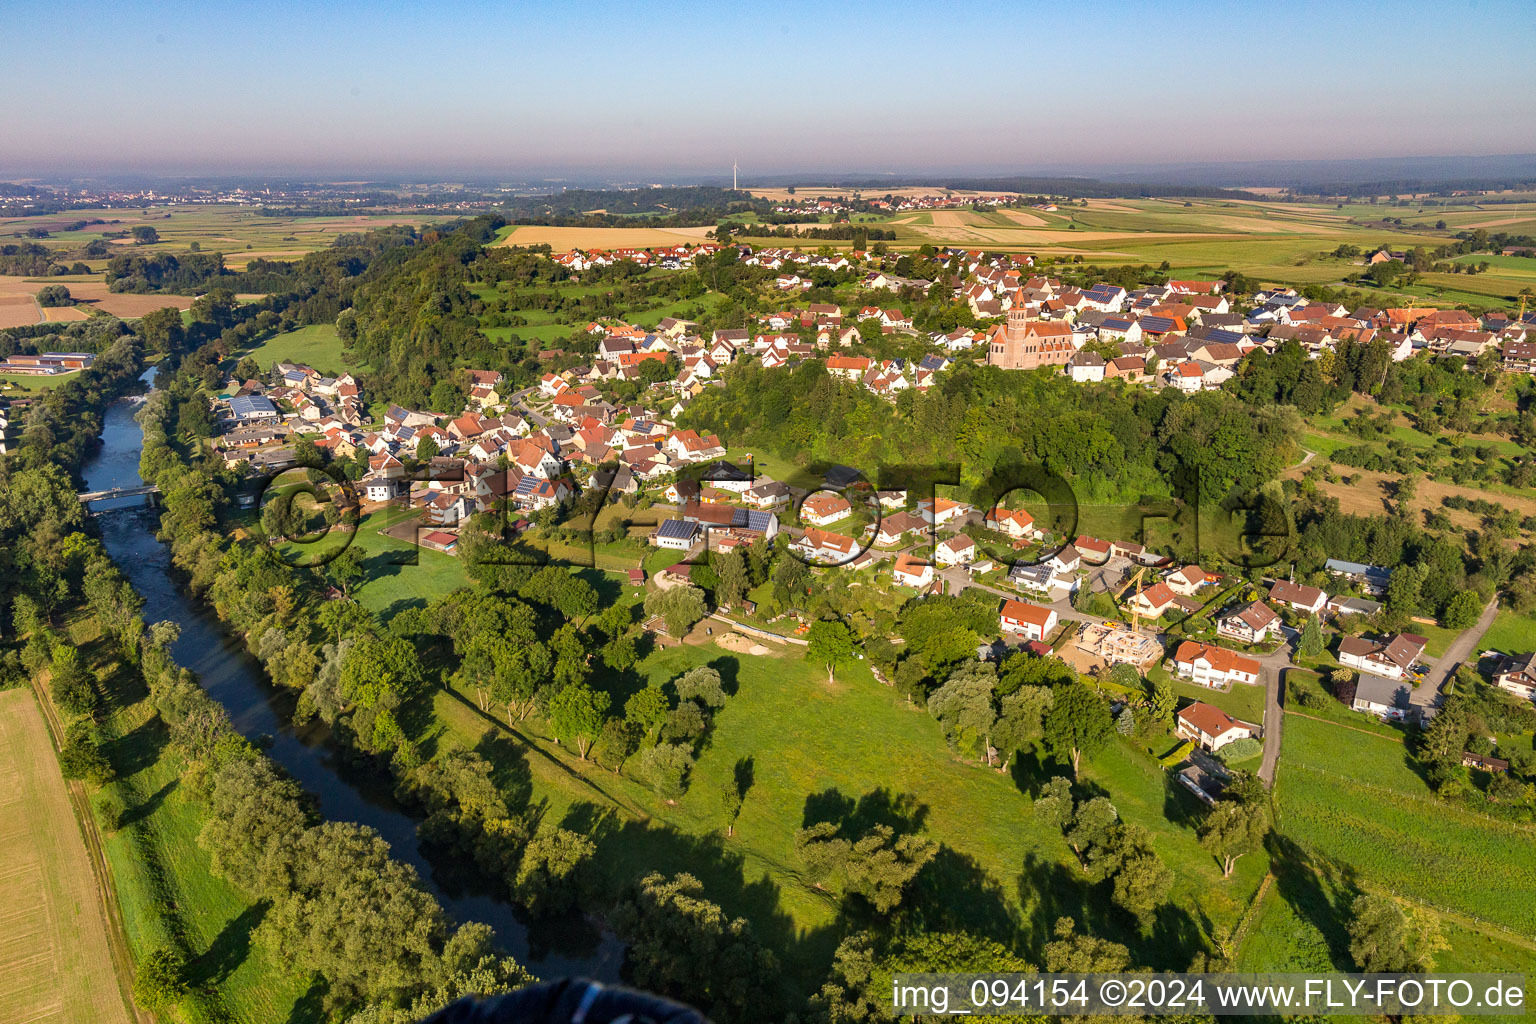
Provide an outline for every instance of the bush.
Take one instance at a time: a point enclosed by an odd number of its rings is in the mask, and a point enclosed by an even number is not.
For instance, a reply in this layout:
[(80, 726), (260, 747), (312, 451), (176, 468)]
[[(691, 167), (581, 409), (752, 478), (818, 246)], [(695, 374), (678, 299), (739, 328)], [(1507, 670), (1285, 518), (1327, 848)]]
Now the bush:
[(1251, 737), (1246, 737), (1234, 741), (1221, 748), (1217, 755), (1224, 761), (1229, 764), (1243, 761), (1259, 755), (1262, 751), (1262, 745), (1259, 740)]
[(94, 809), (101, 828), (108, 833), (114, 833), (121, 828), (128, 809), (115, 793), (104, 791), (98, 794), (94, 802)]

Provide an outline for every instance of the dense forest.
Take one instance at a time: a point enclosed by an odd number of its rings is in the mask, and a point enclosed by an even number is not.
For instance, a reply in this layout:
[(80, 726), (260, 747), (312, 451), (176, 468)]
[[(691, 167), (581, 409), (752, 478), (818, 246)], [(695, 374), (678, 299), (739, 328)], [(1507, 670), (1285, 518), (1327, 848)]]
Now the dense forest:
[(984, 366), (957, 365), (926, 392), (902, 391), (893, 407), (860, 387), (827, 374), (819, 363), (808, 363), (792, 372), (734, 365), (725, 372), (727, 387), (707, 390), (685, 412), (688, 425), (768, 450), (801, 464), (817, 461), (849, 463), (871, 475), (882, 465), (956, 466), (969, 493), (976, 494), (983, 481), (1033, 463), (1069, 480), (1083, 502), (1134, 501), (1144, 495), (1170, 495), (1177, 479), (1198, 471), (1203, 492), (1212, 501), (1262, 485), (1300, 455), (1293, 439), (1298, 425), (1294, 412), (1272, 405), (1255, 407), (1221, 391), (1188, 396), (1136, 388), (1080, 388), (1058, 375), (1007, 372)]

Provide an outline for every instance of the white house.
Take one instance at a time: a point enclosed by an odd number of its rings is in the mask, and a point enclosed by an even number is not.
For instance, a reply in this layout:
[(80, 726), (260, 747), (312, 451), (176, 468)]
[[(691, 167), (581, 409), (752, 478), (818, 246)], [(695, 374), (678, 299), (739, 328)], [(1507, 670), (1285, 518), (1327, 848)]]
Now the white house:
[(1000, 624), (1003, 631), (1023, 635), (1026, 639), (1044, 642), (1046, 638), (1057, 626), (1059, 619), (1056, 610), (1006, 598), (1000, 611)]
[(1185, 640), (1176, 651), (1174, 659), (1176, 672), (1200, 685), (1219, 688), (1236, 683), (1253, 685), (1257, 683), (1260, 669), (1258, 661), (1212, 645)]
[(920, 589), (932, 584), (934, 576), (934, 568), (932, 564), (905, 553), (897, 554), (892, 573), (893, 580), (896, 584)]
[(976, 549), (974, 541), (969, 537), (962, 534), (948, 538), (937, 545), (935, 557), (940, 564), (949, 565), (967, 564), (974, 560)]
[(1213, 752), (1237, 740), (1254, 736), (1256, 727), (1232, 718), (1219, 708), (1199, 701), (1179, 711), (1177, 717), (1176, 734), (1181, 738), (1194, 741), (1202, 748)]

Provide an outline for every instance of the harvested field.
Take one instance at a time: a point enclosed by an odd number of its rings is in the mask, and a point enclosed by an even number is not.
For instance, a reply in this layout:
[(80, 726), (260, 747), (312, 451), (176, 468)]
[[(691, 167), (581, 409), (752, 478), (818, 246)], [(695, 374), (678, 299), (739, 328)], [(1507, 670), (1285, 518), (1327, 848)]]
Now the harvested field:
[(80, 304), (74, 307), (54, 307), (44, 312), (50, 322), (87, 319), (90, 309), (98, 309), (124, 319), (140, 317), (151, 311), (169, 306), (184, 310), (189, 309), (195, 297), (176, 295), (111, 293), (103, 280), (76, 277), (30, 278), (0, 275), (0, 327), (28, 325), (41, 322), (34, 296), (39, 289), (51, 284), (60, 284), (68, 288), (72, 297)]
[(0, 294), (0, 328), (25, 326), (39, 323), (39, 308), (30, 294), (21, 295), (13, 294)]
[(1035, 214), (1018, 210), (1000, 210), (999, 213), (1006, 218), (1021, 226), (1028, 227), (1046, 227), (1049, 222)]
[(977, 195), (998, 195), (1009, 196), (1017, 193), (990, 191), (983, 193), (966, 190), (947, 190), (940, 186), (889, 188), (872, 188), (860, 189), (843, 186), (811, 185), (797, 185), (795, 189), (795, 194), (791, 195), (787, 188), (745, 188), (741, 190), (763, 199), (779, 202), (861, 194), (867, 198), (882, 197), (888, 194), (900, 198), (939, 196), (947, 191), (956, 196)]
[(30, 690), (13, 690), (0, 695), (0, 994), (0, 1024), (97, 1022), (116, 1024), (130, 1020), (112, 965), (101, 897), (40, 710)]

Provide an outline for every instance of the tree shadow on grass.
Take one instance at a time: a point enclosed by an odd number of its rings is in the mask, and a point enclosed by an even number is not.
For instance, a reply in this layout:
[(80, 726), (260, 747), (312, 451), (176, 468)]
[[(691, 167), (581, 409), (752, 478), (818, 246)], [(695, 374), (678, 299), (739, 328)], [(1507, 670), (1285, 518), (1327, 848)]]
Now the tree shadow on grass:
[(473, 749), (492, 765), (491, 780), (511, 811), (516, 814), (527, 809), (533, 793), (532, 773), (524, 745), (508, 734), (494, 729), (487, 729)]
[(1036, 798), (1052, 777), (1064, 774), (1070, 776), (1070, 768), (1044, 756), (1037, 751), (1020, 751), (1014, 757), (1009, 767), (1009, 772), (1019, 791), (1032, 799)]
[(250, 955), (254, 931), (262, 921), (268, 908), (267, 903), (257, 903), (248, 907), (225, 925), (206, 950), (191, 960), (187, 966), (186, 975), (189, 984), (197, 988), (215, 988), (223, 983)]
[(1334, 965), (1341, 970), (1354, 970), (1348, 951), (1350, 941), (1347, 928), (1353, 902), (1360, 892), (1352, 869), (1334, 864), (1311, 854), (1297, 843), (1277, 832), (1271, 832), (1265, 843), (1275, 874), (1275, 888), (1298, 915), (1316, 928), (1326, 942)]
[(925, 932), (958, 931), (986, 937), (1008, 946), (1016, 946), (1020, 937), (1021, 925), (1016, 912), (1007, 902), (1003, 886), (974, 858), (942, 844), (936, 855), (918, 874), (913, 881), (899, 915), (903, 926)]
[(802, 828), (828, 821), (838, 825), (840, 834), (847, 838), (861, 837), (878, 825), (887, 825), (899, 834), (921, 832), (928, 818), (929, 808), (914, 795), (907, 793), (897, 794), (882, 786), (866, 793), (856, 801), (834, 788), (806, 796), (802, 820)]
[(830, 932), (819, 937), (811, 948), (805, 944), (812, 941), (781, 908), (782, 891), (779, 883), (767, 877), (748, 879), (744, 853), (720, 833), (689, 834), (654, 820), (642, 822), (622, 817), (614, 810), (586, 800), (572, 804), (563, 816), (562, 827), (587, 834), (594, 844), (591, 902), (611, 903), (652, 870), (669, 877), (687, 872), (703, 883), (705, 898), (720, 905), (728, 916), (748, 918), (757, 938), (786, 964), (802, 965), (810, 961), (829, 964), (838, 937)]
[(180, 778), (172, 778), (145, 799), (128, 807), (122, 816), (119, 828), (125, 828), (151, 817), (163, 804), (166, 798), (179, 787)]
[(731, 656), (723, 656), (710, 660), (706, 666), (713, 669), (721, 676), (722, 688), (726, 695), (733, 697), (739, 692), (739, 686), (740, 664), (738, 658)]
[(287, 1019), (286, 1024), (324, 1024), (331, 1017), (325, 1012), (324, 999), (328, 987), (322, 980), (316, 978), (296, 1001)]
[(102, 751), (109, 761), (118, 777), (131, 777), (155, 764), (160, 758), (168, 741), (168, 730), (158, 717), (151, 717), (124, 734), (114, 738), (102, 745)]

